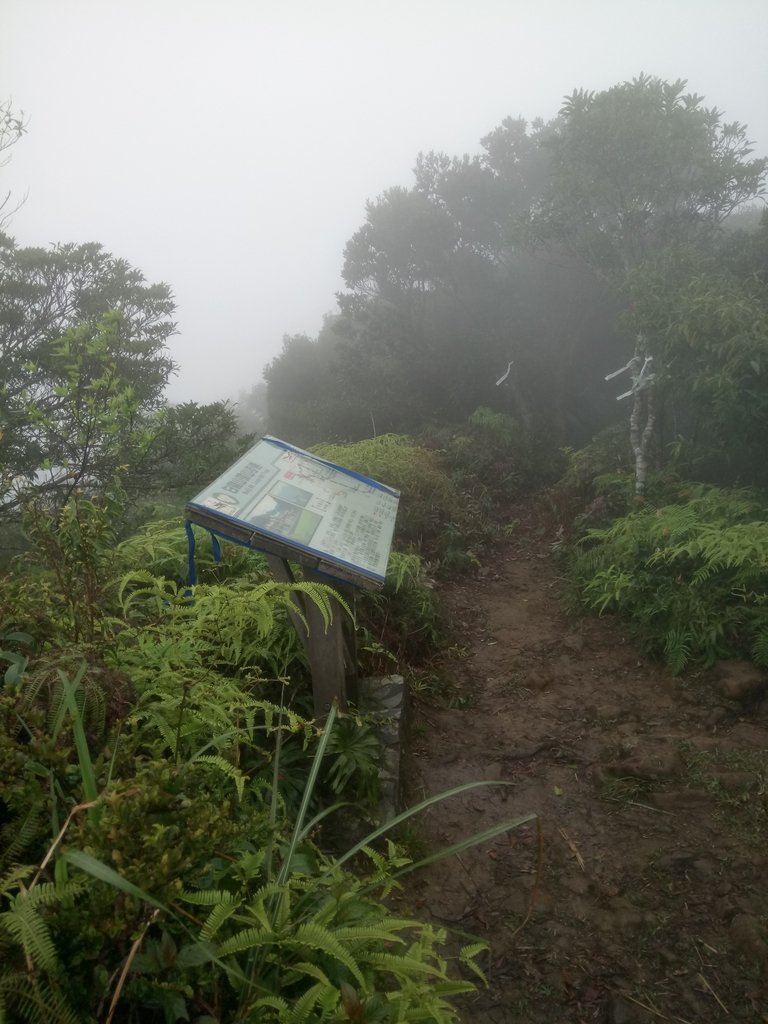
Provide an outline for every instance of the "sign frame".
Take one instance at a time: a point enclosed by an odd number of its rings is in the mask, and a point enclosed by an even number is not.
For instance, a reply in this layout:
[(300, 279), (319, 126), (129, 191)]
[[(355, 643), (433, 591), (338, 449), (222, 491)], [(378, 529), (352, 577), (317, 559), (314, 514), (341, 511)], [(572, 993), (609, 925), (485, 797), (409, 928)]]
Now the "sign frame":
[[(295, 582), (291, 562), (301, 564), (305, 579), (329, 585), (354, 613), (355, 587), (378, 590), (384, 583), (400, 492), (376, 481), (271, 436), (266, 435), (186, 505), (184, 516), (189, 545), (189, 583), (195, 583), (193, 524), (204, 528), (211, 534), (216, 554), (219, 548), (218, 537), (264, 553), (274, 577), (282, 582)], [(329, 481), (338, 476), (337, 484), (347, 483), (351, 493), (379, 499), (378, 510), (384, 509), (384, 526), (380, 539), (384, 546), (383, 558), (379, 558), (380, 570), (359, 564), (286, 536), (207, 504), (206, 500), (231, 507), (235, 500), (227, 487), (257, 448), (265, 444), (275, 447), (275, 460), (287, 454), (301, 464), (320, 467), (326, 489)], [(327, 715), (334, 701), (345, 711), (348, 699), (356, 700), (357, 678), (356, 628), (337, 598), (331, 597), (332, 619), (326, 629), (316, 604), (305, 595), (296, 592), (291, 599), (296, 608), (291, 617), (309, 660), (312, 678), (315, 716), (321, 720)], [(245, 510), (257, 508), (274, 487), (282, 483), (274, 473), (262, 490), (252, 488)], [(290, 482), (283, 485), (298, 492), (299, 488)], [(311, 487), (306, 478), (301, 478), (302, 487)]]
[[(236, 543), (296, 562), (318, 573), (367, 589), (379, 589), (384, 583), (400, 492), (377, 481), (273, 437), (266, 435), (210, 484), (185, 505), (185, 519)], [(326, 493), (335, 485), (337, 490), (346, 486), (359, 506), (376, 505), (358, 517), (369, 525), (381, 521), (380, 542), (382, 548), (378, 562), (362, 565), (322, 547), (305, 542), (225, 510), (227, 502), (240, 512), (227, 489), (229, 481), (246, 471), (240, 468), (264, 445), (274, 449), (274, 461), (287, 458), (295, 460), (300, 471), (318, 471), (325, 478), (315, 486), (319, 493)], [(245, 507), (246, 516), (268, 498), (276, 506), (281, 500), (272, 497), (279, 486), (306, 495), (308, 506), (305, 514), (318, 520), (318, 532), (322, 533), (323, 520), (335, 513), (335, 506), (325, 497), (320, 498), (311, 492), (313, 482), (300, 477), (301, 488), (285, 481), (286, 471), (277, 468), (264, 486), (251, 494)], [(313, 502), (329, 506), (325, 517), (314, 509)], [(282, 505), (300, 511), (300, 507), (283, 500)], [(353, 520), (357, 513), (353, 509), (351, 516)], [(225, 507), (214, 507), (217, 502)]]

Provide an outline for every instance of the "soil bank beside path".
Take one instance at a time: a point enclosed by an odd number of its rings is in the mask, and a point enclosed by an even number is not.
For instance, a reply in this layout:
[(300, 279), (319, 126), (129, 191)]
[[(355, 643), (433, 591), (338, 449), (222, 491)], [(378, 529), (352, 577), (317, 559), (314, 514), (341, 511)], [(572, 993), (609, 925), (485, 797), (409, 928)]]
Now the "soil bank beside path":
[(543, 1024), (755, 1021), (768, 1023), (768, 796), (768, 702), (746, 704), (725, 698), (717, 669), (677, 678), (645, 659), (618, 618), (568, 618), (561, 603), (562, 585), (551, 549), (554, 536), (545, 509), (524, 509), (513, 537), (498, 547), (475, 578), (442, 587), (455, 640), (466, 652), (440, 664), (451, 706), (417, 694), (412, 712), (408, 803), (464, 782), (485, 779), (505, 780), (511, 786), (481, 788), (436, 806), (417, 825), (418, 839), (434, 850), (501, 821), (534, 812), (540, 819), (411, 877), (403, 898), (423, 917), (449, 929), (460, 944), (481, 938), (491, 943), (490, 986), (461, 1006), (464, 1024)]

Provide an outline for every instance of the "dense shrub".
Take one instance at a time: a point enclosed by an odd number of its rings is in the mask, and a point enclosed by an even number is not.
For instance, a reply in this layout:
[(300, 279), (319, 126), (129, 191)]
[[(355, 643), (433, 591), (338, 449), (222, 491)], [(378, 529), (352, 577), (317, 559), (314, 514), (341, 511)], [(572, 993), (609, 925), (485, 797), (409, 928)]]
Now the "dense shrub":
[(454, 483), (463, 494), (482, 492), (493, 504), (504, 505), (519, 498), (535, 487), (548, 482), (560, 466), (556, 451), (548, 451), (545, 445), (529, 436), (512, 416), (480, 406), (460, 428), (434, 430), (424, 435), (424, 443), (440, 450), (441, 461)]
[(617, 611), (628, 616), (651, 651), (664, 657), (672, 671), (680, 671), (693, 661), (711, 665), (718, 657), (747, 655), (768, 668), (768, 506), (762, 496), (749, 491), (729, 491), (698, 485), (680, 485), (678, 502), (657, 507), (646, 505), (619, 518), (607, 528), (590, 528), (576, 546), (570, 569), (585, 605), (600, 612)]
[[(0, 610), (4, 615), (0, 661), (0, 1019), (60, 1024), (178, 1020), (330, 1023), (344, 1019), (453, 1022), (452, 996), (473, 986), (452, 976), (441, 950), (445, 935), (418, 921), (391, 915), (384, 902), (409, 862), (394, 844), (370, 846), (384, 829), (334, 857), (318, 844), (326, 816), (346, 801), (371, 815), (379, 765), (380, 745), (363, 719), (331, 715), (321, 731), (286, 702), (304, 658), (285, 614), (295, 591), (329, 615), (329, 588), (317, 583), (284, 584), (265, 579), (259, 558), (235, 548), (222, 566), (204, 562), (204, 582), (192, 589), (179, 579), (182, 530), (159, 525), (116, 547), (113, 526), (117, 503), (74, 494), (61, 514), (33, 508), (33, 545), (0, 584)], [(417, 619), (432, 622), (423, 564), (414, 554), (395, 556), (388, 588), (401, 600), (396, 625), (407, 632)], [(466, 946), (459, 958), (468, 971), (482, 976), (473, 959), (485, 946)]]

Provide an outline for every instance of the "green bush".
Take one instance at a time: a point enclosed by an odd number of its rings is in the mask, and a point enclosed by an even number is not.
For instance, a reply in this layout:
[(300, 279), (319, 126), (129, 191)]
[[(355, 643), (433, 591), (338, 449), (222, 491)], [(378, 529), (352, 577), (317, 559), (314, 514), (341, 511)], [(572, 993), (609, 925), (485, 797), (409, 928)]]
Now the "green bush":
[[(392, 842), (377, 852), (371, 844), (386, 830), (385, 825), (335, 858), (321, 851), (314, 838), (330, 807), (310, 817), (318, 778), (327, 774), (338, 794), (367, 766), (370, 744), (351, 719), (336, 721), (333, 711), (304, 776), (300, 806), (291, 810), (267, 778), (249, 773), (242, 724), (229, 723), (240, 741), (227, 758), (198, 752), (180, 759), (134, 754), (136, 743), (113, 735), (95, 759), (79, 740), (83, 733), (77, 702), (69, 702), (67, 728), (50, 734), (40, 713), (26, 734), (32, 758), (24, 759), (22, 736), (11, 756), (3, 815), (26, 815), (36, 803), (41, 812), (27, 835), (26, 851), (6, 829), (4, 851), (11, 870), (0, 870), (0, 1007), (5, 1019), (73, 1024), (94, 1020), (128, 1021), (188, 1020), (333, 1023), (356, 1018), (383, 1022), (457, 1019), (450, 997), (473, 989), (472, 982), (455, 978), (440, 950), (446, 935), (412, 919), (392, 916), (384, 902), (409, 862)], [(7, 736), (19, 734), (21, 695), (6, 695)], [(466, 971), (483, 978), (473, 959), (486, 947), (480, 942), (464, 947), (459, 958)], [(141, 720), (125, 727), (138, 731), (144, 751), (152, 751), (152, 724)], [(315, 733), (275, 709), (274, 728)], [(505, 822), (466, 842), (493, 838), (519, 823)], [(266, 750), (264, 730), (256, 730), (252, 748)], [(272, 777), (276, 783), (284, 764), (278, 747)]]
[(552, 459), (544, 454), (541, 444), (536, 442), (524, 431), (513, 417), (480, 406), (459, 429), (444, 429), (426, 436), (425, 442), (440, 448), (441, 460), (451, 478), (462, 494), (482, 492), (493, 504), (502, 505), (518, 499), (533, 487), (546, 482), (554, 466)]
[(431, 656), (444, 638), (442, 613), (439, 607), (432, 580), (428, 577), (424, 561), (418, 554), (393, 551), (390, 557), (385, 583), (382, 591), (361, 593), (357, 599), (358, 622), (361, 629), (361, 660), (366, 674), (386, 674), (406, 662), (410, 664), (418, 663)]
[(570, 570), (586, 606), (600, 612), (619, 611), (630, 619), (652, 652), (663, 656), (671, 669), (678, 673), (692, 661), (710, 665), (719, 657), (748, 656), (768, 668), (768, 538), (767, 505), (761, 496), (749, 491), (730, 491), (688, 484), (689, 500), (654, 508), (646, 506), (620, 518), (607, 528), (589, 529), (576, 548)]

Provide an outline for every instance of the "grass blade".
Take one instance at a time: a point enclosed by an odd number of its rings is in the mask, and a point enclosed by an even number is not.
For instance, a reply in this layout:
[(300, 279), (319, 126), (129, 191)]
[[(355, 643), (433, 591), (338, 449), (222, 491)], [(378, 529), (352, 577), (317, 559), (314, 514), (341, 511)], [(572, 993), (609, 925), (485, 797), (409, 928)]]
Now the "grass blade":
[(93, 802), (98, 799), (98, 791), (95, 775), (83, 723), (83, 717), (77, 705), (76, 693), (85, 672), (86, 665), (84, 661), (73, 681), (63, 670), (58, 669), (58, 674), (64, 689), (65, 701), (67, 708), (72, 719), (73, 733), (86, 801)]
[(393, 874), (392, 878), (396, 878), (418, 869), (438, 862), (455, 854), (459, 854), (468, 849), (535, 820), (539, 817), (533, 812), (516, 819), (502, 822), (483, 830), (441, 849), (434, 853), (406, 866)]
[(76, 850), (65, 851), (63, 857), (68, 863), (82, 871), (124, 893), (149, 904), (164, 912), (168, 912), (168, 908), (154, 897), (125, 878), (108, 865), (84, 851)]
[(309, 774), (304, 789), (301, 803), (297, 816), (287, 854), (282, 866), (277, 880), (279, 884), (285, 884), (290, 874), (292, 861), (298, 844), (306, 836), (306, 830), (303, 826), (327, 745), (331, 735), (337, 711), (335, 701), (331, 707), (314, 756)]
[(340, 866), (355, 856), (365, 847), (370, 845), (378, 838), (405, 821), (431, 806), (444, 800), (468, 791), (486, 786), (511, 786), (512, 782), (488, 780), (483, 780), (466, 783), (427, 798), (413, 807), (402, 812), (390, 821), (374, 830), (343, 854), (334, 859), (334, 866)]

